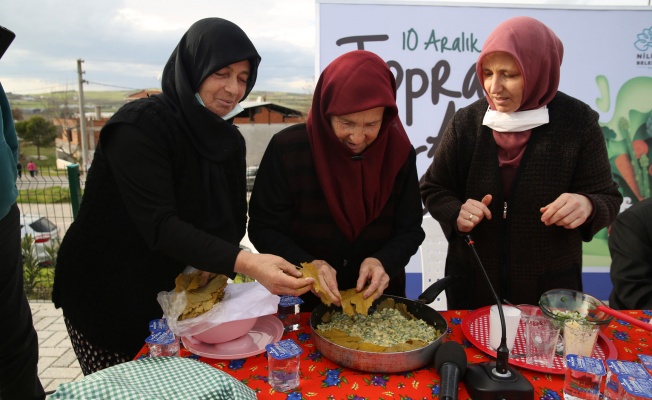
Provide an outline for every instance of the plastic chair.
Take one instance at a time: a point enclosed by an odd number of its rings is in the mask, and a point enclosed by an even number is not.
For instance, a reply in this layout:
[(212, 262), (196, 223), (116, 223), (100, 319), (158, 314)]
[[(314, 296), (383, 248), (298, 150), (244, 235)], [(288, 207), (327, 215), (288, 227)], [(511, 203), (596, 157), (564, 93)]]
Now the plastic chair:
[[(447, 240), (443, 233), (439, 224), (436, 220), (429, 215), (423, 217), (422, 228), (424, 229), (426, 236), (420, 248), (421, 263), (422, 271), (422, 292), (435, 282), (441, 279), (445, 276), (445, 266), (448, 244)], [(441, 311), (447, 310), (447, 301), (444, 290), (429, 306), (436, 310)]]

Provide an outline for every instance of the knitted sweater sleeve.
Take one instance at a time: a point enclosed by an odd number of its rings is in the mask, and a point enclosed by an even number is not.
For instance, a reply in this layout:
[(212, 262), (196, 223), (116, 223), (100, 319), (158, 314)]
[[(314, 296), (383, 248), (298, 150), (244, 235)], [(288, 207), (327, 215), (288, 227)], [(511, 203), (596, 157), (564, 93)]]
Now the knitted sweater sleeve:
[(592, 216), (585, 224), (580, 227), (580, 232), (584, 241), (590, 241), (596, 233), (610, 224), (617, 217), (622, 200), (622, 196), (618, 190), (618, 186), (613, 179), (604, 137), (598, 122), (598, 113), (582, 103), (583, 111), (577, 114), (585, 116), (579, 119), (586, 125), (582, 131), (582, 141), (578, 161), (571, 182), (569, 192), (583, 194), (591, 200), (594, 208)]
[(444, 235), (450, 240), (452, 236), (458, 234), (456, 222), (465, 194), (465, 184), (466, 180), (464, 169), (460, 167), (462, 160), (461, 148), (467, 148), (471, 146), (468, 142), (463, 146), (465, 139), (459, 135), (457, 128), (458, 114), (449, 123), (436, 150), (432, 163), (425, 173), (420, 187), (422, 200), (426, 208), (435, 219), (440, 223)]

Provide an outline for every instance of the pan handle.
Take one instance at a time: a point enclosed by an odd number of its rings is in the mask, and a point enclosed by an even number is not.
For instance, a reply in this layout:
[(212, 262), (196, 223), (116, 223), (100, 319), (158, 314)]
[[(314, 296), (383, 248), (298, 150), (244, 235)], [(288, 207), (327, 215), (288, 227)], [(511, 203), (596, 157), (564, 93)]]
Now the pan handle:
[(437, 297), (442, 292), (451, 284), (459, 278), (455, 275), (449, 275), (436, 281), (430, 286), (418, 297), (418, 301), (419, 301), (425, 304), (429, 304), (433, 302)]

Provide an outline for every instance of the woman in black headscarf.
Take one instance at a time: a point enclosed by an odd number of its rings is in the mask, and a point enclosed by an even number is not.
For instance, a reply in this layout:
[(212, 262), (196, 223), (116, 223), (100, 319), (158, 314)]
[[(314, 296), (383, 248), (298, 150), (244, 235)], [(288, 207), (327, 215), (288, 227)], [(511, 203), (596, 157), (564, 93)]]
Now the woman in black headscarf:
[(182, 38), (165, 66), (162, 85), (163, 93), (126, 104), (109, 121), (103, 129), (87, 179), (84, 196), (78, 215), (61, 244), (56, 267), (53, 298), (56, 307), (62, 308), (70, 337), (84, 375), (132, 359), (142, 346), (148, 333), (148, 322), (162, 315), (156, 299), (158, 292), (170, 290), (176, 277), (187, 266), (233, 277), (237, 271), (254, 278), (274, 294), (299, 295), (309, 290), (312, 281), (303, 278), (293, 265), (278, 256), (242, 252), (238, 246), (246, 230), (245, 142), (242, 136), (230, 119), (239, 112), (239, 102), (247, 96), (255, 83), (260, 56), (245, 33), (235, 24), (219, 18), (207, 18), (194, 23)]

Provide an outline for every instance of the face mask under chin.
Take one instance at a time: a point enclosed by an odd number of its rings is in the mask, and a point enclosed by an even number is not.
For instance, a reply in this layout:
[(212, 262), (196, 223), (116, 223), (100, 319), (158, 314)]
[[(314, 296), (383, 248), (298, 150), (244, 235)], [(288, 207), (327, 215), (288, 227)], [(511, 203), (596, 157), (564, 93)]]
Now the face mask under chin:
[(548, 108), (545, 106), (536, 110), (518, 111), (509, 113), (505, 113), (488, 109), (483, 120), (483, 125), (487, 126), (498, 132), (519, 132), (529, 130), (548, 123), (549, 121)]
[[(229, 112), (225, 115), (220, 117), (223, 118), (221, 119), (227, 120), (231, 119), (244, 110), (244, 109), (239, 102), (234, 108), (234, 109)], [(205, 107), (206, 107), (203, 101), (198, 93), (195, 93), (195, 97), (199, 103), (200, 104)]]

